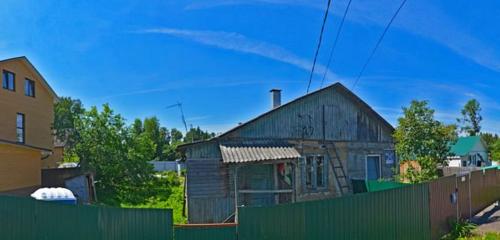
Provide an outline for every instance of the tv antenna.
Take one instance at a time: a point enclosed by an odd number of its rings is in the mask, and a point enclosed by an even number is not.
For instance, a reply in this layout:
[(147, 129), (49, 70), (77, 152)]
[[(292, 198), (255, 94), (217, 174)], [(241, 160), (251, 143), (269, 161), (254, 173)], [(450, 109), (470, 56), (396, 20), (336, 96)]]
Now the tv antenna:
[(184, 125), (186, 134), (187, 134), (188, 130), (187, 125), (184, 114), (182, 104), (181, 102), (177, 102), (176, 104), (170, 105), (165, 108), (168, 109), (172, 109), (170, 108), (178, 107), (180, 111), (182, 119), (182, 121)]

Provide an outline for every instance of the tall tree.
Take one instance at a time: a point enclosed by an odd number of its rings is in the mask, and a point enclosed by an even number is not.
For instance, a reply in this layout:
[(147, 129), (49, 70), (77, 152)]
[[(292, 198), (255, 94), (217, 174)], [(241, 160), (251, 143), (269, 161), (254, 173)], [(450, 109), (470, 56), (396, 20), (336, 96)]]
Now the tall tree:
[(56, 136), (58, 140), (64, 143), (66, 150), (73, 148), (75, 144), (79, 141), (80, 135), (78, 130), (75, 125), (81, 118), (85, 112), (85, 110), (80, 100), (69, 98), (71, 97), (61, 97), (54, 105), (54, 118), (53, 129)]
[(172, 128), (170, 134), (170, 144), (173, 144), (178, 142), (182, 142), (183, 136), (182, 132), (175, 128)]
[(475, 136), (479, 134), (481, 130), (481, 126), (480, 124), (482, 120), (480, 103), (475, 99), (470, 99), (465, 105), (461, 111), (462, 117), (462, 118), (457, 119), (458, 122), (461, 126), (461, 131), (465, 133), (470, 136)]
[(143, 133), (144, 131), (143, 124), (141, 120), (142, 119), (136, 118), (133, 123), (131, 129), (131, 133), (135, 136), (137, 136)]
[(133, 138), (130, 137), (129, 128), (126, 127), (124, 119), (119, 115), (114, 113), (108, 105), (104, 105), (100, 113), (96, 107), (92, 107), (89, 111), (85, 112), (84, 116), (75, 122), (75, 127), (80, 134), (80, 139), (72, 150), (79, 158), (82, 167), (93, 171), (98, 182), (96, 186), (99, 195), (103, 196), (102, 199), (107, 199), (112, 205), (115, 202), (130, 202), (134, 203), (144, 200), (147, 187), (153, 176), (152, 171), (152, 167), (148, 162), (154, 153), (155, 145), (152, 141), (143, 135)]
[(456, 139), (456, 127), (453, 125), (445, 125), (434, 119), (434, 110), (429, 107), (427, 101), (417, 101), (413, 100), (409, 107), (403, 107), (404, 116), (398, 119), (399, 124), (395, 131), (394, 136), (396, 143), (396, 151), (399, 157), (402, 161), (413, 160), (417, 161), (421, 167), (421, 171), (415, 172), (413, 176), (410, 176), (410, 181), (415, 182), (427, 181), (437, 177), (437, 168), (438, 164), (443, 164), (449, 154), (449, 142)]
[(150, 117), (152, 118), (145, 118), (143, 124), (144, 128), (144, 132), (156, 145), (156, 147), (154, 159), (159, 160), (165, 160), (163, 154), (163, 150), (166, 145), (168, 145), (168, 138), (167, 140), (168, 130), (165, 128), (160, 126), (159, 118), (155, 117)]

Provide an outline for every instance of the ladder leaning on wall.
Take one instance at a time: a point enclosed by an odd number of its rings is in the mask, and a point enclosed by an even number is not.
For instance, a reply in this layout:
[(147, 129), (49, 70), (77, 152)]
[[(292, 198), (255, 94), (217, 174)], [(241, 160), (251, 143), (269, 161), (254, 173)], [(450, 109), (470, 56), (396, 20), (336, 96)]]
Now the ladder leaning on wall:
[(349, 180), (346, 174), (345, 175), (345, 170), (342, 164), (342, 162), (339, 156), (336, 148), (335, 143), (332, 143), (332, 149), (334, 153), (333, 157), (329, 152), (328, 148), (325, 148), (326, 155), (328, 156), (329, 162), (332, 168), (333, 173), (335, 177), (337, 187), (339, 191), (341, 196), (343, 196), (349, 193), (351, 189)]

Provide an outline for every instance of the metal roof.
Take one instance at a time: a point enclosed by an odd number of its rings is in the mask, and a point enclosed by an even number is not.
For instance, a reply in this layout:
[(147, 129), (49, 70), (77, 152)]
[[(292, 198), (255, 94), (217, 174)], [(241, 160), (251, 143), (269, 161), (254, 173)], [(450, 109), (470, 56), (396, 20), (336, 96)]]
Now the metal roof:
[(462, 137), (458, 138), (457, 142), (452, 145), (451, 146), (450, 152), (458, 156), (464, 156), (470, 153), (479, 142), (481, 142), (481, 137), (479, 136), (470, 136), (468, 137)]
[(261, 145), (223, 145), (219, 145), (224, 163), (239, 163), (254, 162), (275, 160), (279, 160), (292, 159), (297, 158), (301, 156), (299, 152), (292, 146), (288, 145), (267, 145), (269, 146)]

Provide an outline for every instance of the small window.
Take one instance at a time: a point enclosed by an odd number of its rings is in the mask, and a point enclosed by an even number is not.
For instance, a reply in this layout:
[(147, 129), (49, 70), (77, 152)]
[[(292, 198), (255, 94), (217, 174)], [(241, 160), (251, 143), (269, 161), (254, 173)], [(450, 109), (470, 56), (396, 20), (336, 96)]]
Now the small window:
[(310, 155), (305, 158), (304, 168), (303, 168), (305, 176), (304, 181), (305, 179), (305, 187), (310, 190), (314, 190), (323, 189), (327, 187), (326, 179), (327, 177), (327, 169), (326, 162), (324, 156), (320, 155)]
[(29, 79), (25, 79), (25, 94), (26, 96), (35, 97), (35, 82)]
[(313, 188), (313, 181), (314, 163), (314, 157), (312, 156), (307, 156), (306, 159), (306, 186), (309, 188)]
[(16, 125), (16, 132), (17, 142), (20, 143), (25, 143), (25, 115), (21, 113), (19, 113), (17, 114)]
[(2, 84), (3, 88), (11, 91), (15, 91), (15, 74), (11, 72), (4, 70), (3, 73)]

